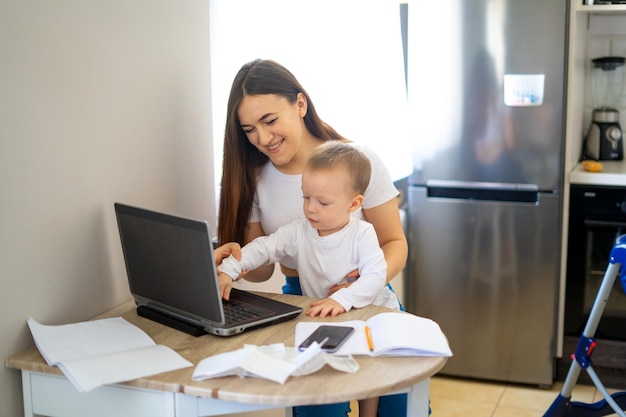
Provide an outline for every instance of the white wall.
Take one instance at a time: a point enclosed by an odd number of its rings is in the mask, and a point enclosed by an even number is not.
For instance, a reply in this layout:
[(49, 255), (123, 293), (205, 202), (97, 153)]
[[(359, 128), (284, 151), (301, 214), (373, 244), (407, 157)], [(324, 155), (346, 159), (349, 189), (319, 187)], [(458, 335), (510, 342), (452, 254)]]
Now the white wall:
[[(208, 2), (203, 0), (56, 0), (52, 1), (0, 0), (0, 332), (0, 356), (3, 360), (33, 343), (25, 321), (30, 316), (47, 325), (86, 320), (130, 298), (128, 291), (112, 204), (117, 201), (208, 219), (215, 228), (213, 161), (211, 142)], [(1, 367), (0, 372), (0, 416), (19, 416), (22, 412), (21, 379), (18, 371)]]

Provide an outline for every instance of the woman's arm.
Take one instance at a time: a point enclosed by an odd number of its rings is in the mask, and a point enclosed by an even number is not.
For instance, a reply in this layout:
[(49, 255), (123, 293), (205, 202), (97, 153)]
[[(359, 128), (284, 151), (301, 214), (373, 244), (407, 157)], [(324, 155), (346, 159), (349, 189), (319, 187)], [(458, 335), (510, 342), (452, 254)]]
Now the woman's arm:
[(408, 245), (401, 222), (397, 197), (378, 206), (368, 209), (363, 209), (366, 220), (372, 224), (375, 228), (380, 246), (384, 253), (385, 259), (387, 263), (387, 282), (391, 281), (394, 277), (402, 271), (405, 266), (408, 255)]

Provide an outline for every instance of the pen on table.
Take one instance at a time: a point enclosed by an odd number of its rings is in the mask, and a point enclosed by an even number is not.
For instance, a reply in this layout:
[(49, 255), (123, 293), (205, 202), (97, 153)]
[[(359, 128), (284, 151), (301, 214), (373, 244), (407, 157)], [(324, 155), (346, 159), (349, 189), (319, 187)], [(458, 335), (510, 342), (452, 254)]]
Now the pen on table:
[(369, 349), (369, 350), (373, 352), (374, 350), (374, 345), (372, 337), (371, 330), (369, 326), (365, 326), (365, 332)]

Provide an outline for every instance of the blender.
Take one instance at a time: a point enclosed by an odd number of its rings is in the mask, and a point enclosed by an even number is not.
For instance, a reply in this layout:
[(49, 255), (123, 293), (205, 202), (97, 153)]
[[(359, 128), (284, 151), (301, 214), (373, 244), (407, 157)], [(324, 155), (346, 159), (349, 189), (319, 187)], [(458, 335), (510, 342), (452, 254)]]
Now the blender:
[(591, 67), (591, 87), (594, 107), (592, 117), (592, 121), (585, 139), (584, 155), (585, 159), (602, 160), (623, 160), (623, 147), (622, 132), (619, 121), (619, 112), (617, 108), (622, 98), (624, 82), (624, 65), (626, 58), (613, 56), (593, 59)]

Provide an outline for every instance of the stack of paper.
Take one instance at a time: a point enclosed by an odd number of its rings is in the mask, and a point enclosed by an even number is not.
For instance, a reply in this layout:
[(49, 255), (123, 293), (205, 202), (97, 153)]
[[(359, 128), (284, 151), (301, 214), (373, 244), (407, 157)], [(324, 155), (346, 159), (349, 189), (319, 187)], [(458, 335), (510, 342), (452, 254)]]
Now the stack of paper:
[(192, 364), (170, 348), (156, 344), (145, 332), (120, 317), (56, 326), (42, 325), (30, 317), (27, 321), (37, 347), (49, 366), (58, 366), (66, 376), (80, 392), (89, 391), (101, 385), (120, 382), (191, 366)]

